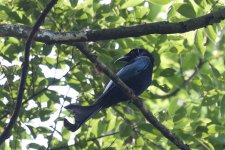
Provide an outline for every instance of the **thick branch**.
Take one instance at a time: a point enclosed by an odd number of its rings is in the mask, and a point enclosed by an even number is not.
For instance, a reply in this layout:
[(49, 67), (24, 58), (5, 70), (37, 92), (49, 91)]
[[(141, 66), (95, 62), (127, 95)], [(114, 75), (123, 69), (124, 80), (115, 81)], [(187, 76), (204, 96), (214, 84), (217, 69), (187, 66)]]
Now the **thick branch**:
[[(35, 36), (34, 40), (46, 43), (64, 43), (64, 44), (72, 42), (76, 42), (95, 41), (115, 39), (131, 37), (135, 37), (152, 34), (167, 34), (182, 33), (194, 30), (208, 26), (219, 22), (225, 19), (225, 7), (219, 10), (200, 17), (195, 18), (187, 20), (188, 21), (170, 23), (166, 21), (161, 22), (149, 23), (138, 25), (126, 27), (122, 27), (109, 29), (89, 30), (85, 30), (77, 32), (55, 32), (48, 30), (39, 30)], [(19, 25), (4, 24), (0, 24), (0, 36), (3, 37), (10, 36), (8, 37), (27, 38), (32, 28)]]
[(121, 80), (116, 76), (114, 74), (110, 69), (93, 55), (90, 53), (88, 51), (84, 44), (80, 43), (78, 43), (74, 46), (77, 46), (80, 51), (94, 64), (112, 80), (127, 96), (142, 113), (145, 117), (148, 122), (150, 123), (156, 128), (168, 139), (175, 145), (180, 149), (185, 150), (189, 150), (189, 147), (182, 142), (182, 140), (181, 140), (169, 130), (157, 120), (149, 110), (145, 108), (143, 103), (141, 99), (137, 97), (131, 89)]
[(8, 124), (5, 128), (3, 132), (0, 137), (0, 145), (10, 136), (10, 132), (14, 125), (15, 124), (20, 112), (20, 108), (21, 108), (24, 91), (26, 83), (26, 79), (29, 68), (29, 63), (30, 49), (32, 42), (32, 40), (35, 34), (39, 28), (41, 24), (44, 20), (46, 16), (51, 9), (55, 4), (58, 1), (56, 0), (52, 0), (46, 7), (43, 12), (39, 17), (32, 30), (30, 33), (25, 46), (24, 55), (24, 61), (22, 65), (22, 69), (21, 78), (16, 101), (16, 106), (15, 108), (12, 116), (9, 123)]

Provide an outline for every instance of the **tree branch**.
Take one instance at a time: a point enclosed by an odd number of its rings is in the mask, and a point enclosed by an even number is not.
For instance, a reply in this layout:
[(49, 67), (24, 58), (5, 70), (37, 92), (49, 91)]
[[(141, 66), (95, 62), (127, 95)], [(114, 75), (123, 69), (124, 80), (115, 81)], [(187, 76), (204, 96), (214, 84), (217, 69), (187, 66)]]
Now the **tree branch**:
[(190, 148), (181, 141), (183, 140), (181, 140), (169, 130), (157, 120), (149, 110), (145, 108), (143, 103), (141, 99), (137, 97), (131, 89), (121, 80), (103, 63), (99, 60), (98, 60), (96, 56), (93, 55), (89, 52), (88, 51), (85, 44), (83, 43), (75, 43), (74, 46), (78, 46), (77, 47), (92, 63), (109, 77), (127, 96), (133, 103), (142, 113), (148, 122), (150, 123), (156, 128), (169, 140), (180, 149), (185, 150), (189, 150)]
[(10, 135), (11, 130), (16, 122), (17, 119), (19, 115), (23, 97), (25, 87), (26, 83), (26, 79), (29, 68), (29, 62), (30, 50), (32, 42), (32, 40), (35, 34), (38, 30), (41, 24), (44, 20), (46, 16), (51, 9), (55, 4), (58, 1), (56, 0), (51, 0), (49, 4), (46, 7), (43, 12), (39, 17), (37, 21), (33, 27), (31, 32), (30, 33), (25, 46), (24, 55), (24, 61), (22, 65), (22, 69), (21, 78), (16, 101), (16, 106), (14, 109), (13, 115), (12, 116), (8, 124), (5, 128), (3, 132), (0, 137), (0, 146), (8, 137), (9, 139)]
[[(195, 18), (180, 22), (169, 22), (165, 21), (152, 23), (148, 23), (139, 25), (129, 26), (127, 27), (123, 26), (116, 28), (109, 29), (87, 30), (80, 31), (76, 32), (55, 32), (48, 30), (39, 30), (34, 38), (35, 41), (40, 41), (40, 42), (52, 44), (57, 43), (62, 43), (67, 44), (73, 42), (80, 42), (95, 41), (115, 39), (131, 37), (135, 37), (152, 34), (167, 34), (182, 33), (195, 30), (201, 28), (220, 22), (225, 19), (225, 8), (221, 8), (220, 10)], [(0, 36), (3, 37), (10, 36), (8, 37), (27, 38), (32, 28), (20, 25), (4, 24), (0, 24)]]

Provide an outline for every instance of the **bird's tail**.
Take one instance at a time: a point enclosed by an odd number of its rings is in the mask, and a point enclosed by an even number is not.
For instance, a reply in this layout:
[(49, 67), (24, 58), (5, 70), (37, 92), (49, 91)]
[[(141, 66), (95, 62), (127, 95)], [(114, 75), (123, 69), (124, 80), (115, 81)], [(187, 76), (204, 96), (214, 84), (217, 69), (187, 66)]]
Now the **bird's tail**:
[(71, 124), (67, 119), (64, 119), (64, 126), (69, 130), (73, 132), (75, 131), (84, 123), (91, 117), (101, 110), (101, 107), (99, 105), (83, 106), (76, 105), (72, 104), (69, 105), (65, 107), (65, 108), (72, 112), (74, 114), (75, 120), (75, 124)]

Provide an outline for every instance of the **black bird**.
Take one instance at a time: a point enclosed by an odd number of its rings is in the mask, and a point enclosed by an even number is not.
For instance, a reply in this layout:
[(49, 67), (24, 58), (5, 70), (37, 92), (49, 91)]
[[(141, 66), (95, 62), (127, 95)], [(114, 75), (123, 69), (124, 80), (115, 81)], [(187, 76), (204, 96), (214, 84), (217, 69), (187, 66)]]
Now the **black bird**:
[[(122, 57), (116, 60), (116, 62), (120, 61), (124, 61), (128, 63), (122, 68), (118, 71), (116, 75), (129, 87), (133, 90), (136, 95), (139, 95), (147, 89), (150, 84), (152, 79), (152, 75), (154, 59), (153, 57), (146, 49), (142, 48), (134, 48), (136, 49), (132, 49), (129, 53)], [(116, 104), (120, 102), (127, 101), (128, 99), (126, 95), (121, 91), (121, 89), (114, 84), (111, 80), (106, 87), (103, 93), (99, 98), (95, 100), (94, 104), (89, 106), (81, 106), (73, 104), (71, 104), (65, 107), (65, 108), (69, 110), (74, 114), (75, 118), (75, 124), (71, 124), (67, 119), (64, 119), (64, 125), (68, 130), (75, 131), (84, 123), (91, 117), (97, 113), (101, 110)]]

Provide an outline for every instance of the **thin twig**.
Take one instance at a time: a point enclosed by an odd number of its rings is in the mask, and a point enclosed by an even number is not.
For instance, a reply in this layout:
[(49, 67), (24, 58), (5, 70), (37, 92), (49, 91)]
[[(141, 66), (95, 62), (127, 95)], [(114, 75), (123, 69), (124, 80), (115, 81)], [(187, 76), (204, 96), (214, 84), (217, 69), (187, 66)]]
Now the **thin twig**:
[(56, 0), (51, 0), (49, 4), (47, 5), (42, 14), (41, 14), (33, 27), (31, 32), (30, 33), (25, 46), (24, 55), (24, 61), (22, 64), (22, 69), (21, 78), (16, 101), (16, 106), (14, 109), (14, 111), (10, 120), (7, 126), (5, 127), (3, 132), (0, 137), (0, 146), (8, 137), (9, 139), (10, 135), (11, 130), (16, 122), (17, 119), (19, 115), (22, 104), (22, 101), (25, 87), (26, 83), (27, 74), (29, 69), (29, 65), (30, 49), (32, 42), (32, 40), (38, 30), (45, 18), (48, 13), (55, 4), (58, 1)]
[[(116, 132), (105, 134), (102, 135), (94, 138), (90, 138), (84, 141), (81, 141), (86, 143), (88, 142), (93, 141), (94, 141), (98, 139), (110, 136), (120, 133), (118, 131)], [(67, 148), (79, 145), (79, 142), (71, 145), (62, 146), (60, 147), (56, 147), (49, 150), (56, 150), (69, 149)]]
[[(51, 142), (53, 138), (54, 133), (56, 130), (57, 124), (57, 120), (55, 120), (54, 123), (54, 127), (52, 132), (48, 141), (48, 145), (47, 150), (49, 150), (51, 146)], [(59, 118), (62, 112), (63, 107), (65, 102), (65, 100), (63, 100), (63, 102), (60, 108), (60, 110), (57, 118)], [(69, 88), (65, 97), (66, 97), (70, 89), (71, 88)]]
[(116, 137), (106, 149), (108, 149), (114, 144), (117, 139)]

